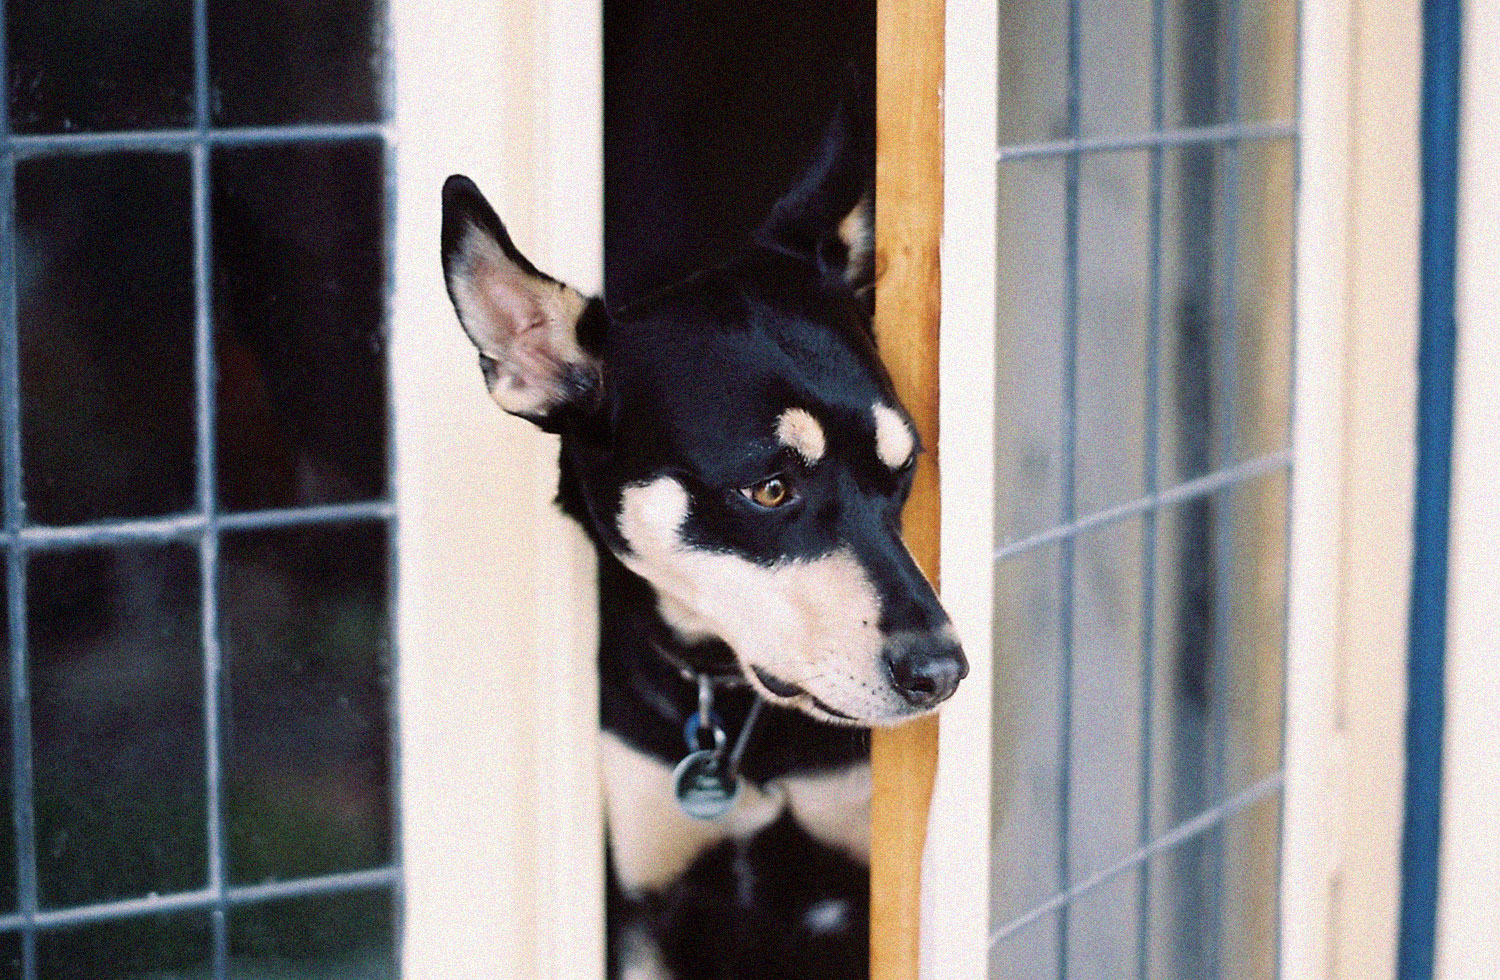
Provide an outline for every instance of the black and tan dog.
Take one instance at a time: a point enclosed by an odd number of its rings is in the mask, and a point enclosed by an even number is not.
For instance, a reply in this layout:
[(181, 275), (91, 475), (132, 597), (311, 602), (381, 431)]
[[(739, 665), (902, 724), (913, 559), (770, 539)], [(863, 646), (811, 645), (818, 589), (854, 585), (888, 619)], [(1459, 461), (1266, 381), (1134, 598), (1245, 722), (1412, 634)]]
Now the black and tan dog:
[(892, 724), (932, 710), (952, 692), (968, 668), (946, 615), (899, 537), (899, 518), (920, 446), (874, 349), (868, 302), (872, 273), (869, 191), (873, 141), (866, 121), (841, 112), (804, 181), (779, 202), (763, 228), (732, 261), (700, 272), (629, 308), (614, 311), (539, 272), (520, 253), (471, 180), (453, 176), (445, 185), (442, 253), (448, 289), (499, 406), (561, 436), (559, 503), (585, 529), (599, 550), (601, 715), (610, 859), (610, 973), (630, 980), (839, 980), (868, 974), (869, 726)]

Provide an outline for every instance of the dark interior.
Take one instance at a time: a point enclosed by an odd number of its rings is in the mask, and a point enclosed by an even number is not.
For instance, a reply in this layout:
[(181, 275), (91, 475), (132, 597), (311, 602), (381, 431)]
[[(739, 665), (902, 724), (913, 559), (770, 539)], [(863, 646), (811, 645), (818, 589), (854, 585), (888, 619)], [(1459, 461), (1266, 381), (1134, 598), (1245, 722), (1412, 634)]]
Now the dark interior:
[(851, 63), (874, 77), (875, 5), (873, 0), (753, 0), (731, 3), (706, 3), (689, 0), (605, 0), (604, 11), (605, 270), (607, 299), (616, 308), (728, 256), (756, 228), (808, 161), (842, 91), (842, 81)]

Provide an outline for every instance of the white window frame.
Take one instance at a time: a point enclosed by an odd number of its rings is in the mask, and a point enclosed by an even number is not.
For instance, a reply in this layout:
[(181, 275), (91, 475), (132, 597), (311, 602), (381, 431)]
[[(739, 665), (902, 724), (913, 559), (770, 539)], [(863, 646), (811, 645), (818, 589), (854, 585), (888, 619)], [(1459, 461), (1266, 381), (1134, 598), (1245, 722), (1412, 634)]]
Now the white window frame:
[(396, 465), (401, 831), (405, 913), (401, 975), (427, 979), (603, 977), (604, 961), (602, 806), (599, 793), (592, 553), (578, 529), (555, 510), (557, 440), (501, 412), (485, 395), (472, 349), (454, 320), (439, 270), (439, 188), (448, 173), (466, 172), (480, 183), (522, 249), (536, 264), (588, 293), (602, 285), (602, 5), (596, 0), (391, 0), (396, 195), (392, 363)]

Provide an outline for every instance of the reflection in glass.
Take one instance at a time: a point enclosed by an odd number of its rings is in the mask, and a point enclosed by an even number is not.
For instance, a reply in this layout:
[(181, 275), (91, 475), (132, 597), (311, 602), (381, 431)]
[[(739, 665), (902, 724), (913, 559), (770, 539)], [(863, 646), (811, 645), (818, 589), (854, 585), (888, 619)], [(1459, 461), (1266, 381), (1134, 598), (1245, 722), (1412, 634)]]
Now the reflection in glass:
[(1138, 498), (1144, 493), (1144, 469), (1147, 365), (1150, 331), (1150, 277), (1149, 164), (1145, 152), (1088, 155), (1080, 161), (1078, 195), (1077, 417), (1074, 514), (1085, 515)]
[(1063, 164), (1056, 160), (1026, 160), (1002, 167), (998, 193), (1000, 232), (997, 341), (996, 416), (996, 532), (998, 545), (1024, 538), (1059, 522), (1063, 514), (1062, 485), (1065, 404), (1060, 379), (1066, 363), (1065, 335), (1064, 238), (1065, 189)]
[(203, 887), (207, 875), (203, 703), (198, 562), (195, 550), (185, 544), (105, 549), (82, 549), (32, 555), (28, 576), (28, 620), (38, 880), (42, 907), (58, 907)]
[(213, 951), (208, 912), (142, 917), (61, 930), (39, 932), (37, 939), (37, 976), (46, 980), (136, 980), (199, 980), (208, 976)]
[(230, 958), (228, 973), (230, 980), (263, 980), (274, 977), (338, 980), (386, 980), (397, 976), (393, 950), (394, 918), (392, 897), (386, 892), (357, 892), (240, 906), (231, 910), (229, 930)]
[(254, 4), (229, 0), (208, 0), (209, 60), (213, 122), (221, 126), (260, 126), (296, 123), (367, 122), (379, 119), (382, 112), (381, 80), (386, 56), (383, 29), (384, 3), (377, 0), (258, 0)]
[(228, 511), (378, 499), (385, 494), (387, 429), (384, 314), (384, 160), (380, 141), (360, 140), (216, 150), (212, 162), (218, 422), (217, 427), (220, 505)]
[(229, 726), (226, 745), (226, 797), (231, 881), (240, 884), (376, 867), (391, 859), (390, 632), (387, 611), (387, 528), (382, 524), (359, 524), (226, 534), (221, 547), (221, 625), (228, 682)]
[(123, 153), (21, 161), (16, 170), (17, 272), (24, 492), (30, 520), (41, 524), (66, 524), (103, 519), (165, 514), (190, 508), (194, 502), (193, 276), (188, 158), (183, 154)]
[(1253, 141), (1233, 147), (1186, 147), (1164, 153), (1162, 284), (1162, 381), (1159, 477), (1164, 488), (1282, 449), (1289, 442), (1292, 273), (1290, 245), (1295, 154), (1288, 143)]
[(1136, 977), (1141, 923), (1140, 894), (1141, 869), (1137, 867), (1109, 879), (1074, 900), (1067, 909), (1067, 977), (1071, 980), (1122, 980)]
[(25, 134), (187, 127), (193, 120), (192, 0), (9, 0), (4, 6), (8, 65), (7, 87), (12, 130)]
[(1069, 750), (1069, 885), (1099, 873), (1137, 849), (1141, 841), (1141, 774), (1143, 766), (1142, 707), (1143, 658), (1142, 641), (1142, 521), (1134, 519), (1101, 527), (1078, 538), (1074, 546), (1072, 669), (1069, 706), (1072, 728)]
[(998, 565), (995, 575), (995, 718), (993, 734), (991, 927), (998, 927), (1052, 896), (1061, 886), (1061, 714), (1063, 669), (1059, 548), (1050, 546), (1023, 553)]
[(1159, 526), (1153, 730), (1154, 777), (1152, 831), (1157, 835), (1273, 773), (1280, 764), (1285, 593), (1286, 476), (1273, 473), (1209, 498), (1192, 501), (1163, 511)]
[[(12, 784), (8, 776), (11, 771), (12, 749), (12, 710), (0, 710), (0, 908), (9, 913), (17, 907), (17, 900), (14, 821), (5, 817), (13, 813)], [(8, 702), (11, 689), (11, 655), (9, 625), (8, 581), (4, 574), (0, 574), (0, 691), (5, 692)], [(0, 978), (7, 977), (5, 959), (9, 954), (8, 937), (0, 933)], [(0, 560), (8, 561), (7, 549), (0, 548)]]

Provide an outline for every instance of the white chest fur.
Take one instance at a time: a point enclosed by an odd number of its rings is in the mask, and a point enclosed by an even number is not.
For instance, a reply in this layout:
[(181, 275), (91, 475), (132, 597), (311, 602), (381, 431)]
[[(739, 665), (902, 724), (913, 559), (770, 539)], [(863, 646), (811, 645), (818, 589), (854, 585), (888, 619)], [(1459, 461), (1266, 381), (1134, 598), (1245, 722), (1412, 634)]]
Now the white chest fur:
[(615, 868), (621, 887), (631, 894), (658, 891), (673, 883), (703, 851), (726, 839), (743, 840), (768, 826), (788, 810), (808, 835), (867, 864), (869, 857), (870, 770), (868, 764), (858, 764), (814, 776), (782, 778), (761, 787), (746, 783), (733, 810), (717, 821), (699, 821), (688, 816), (677, 807), (671, 788), (672, 767), (636, 750), (611, 733), (601, 733), (603, 772), (609, 837)]

